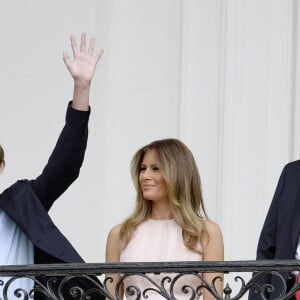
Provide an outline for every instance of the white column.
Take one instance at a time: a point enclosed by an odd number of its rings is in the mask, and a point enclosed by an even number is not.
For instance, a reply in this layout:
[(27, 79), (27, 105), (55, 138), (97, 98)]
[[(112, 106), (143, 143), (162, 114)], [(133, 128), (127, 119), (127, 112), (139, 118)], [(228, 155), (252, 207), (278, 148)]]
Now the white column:
[(219, 167), (219, 162), (218, 158), (220, 149), (219, 144), (220, 134), (219, 130), (222, 119), (220, 113), (220, 100), (219, 96), (220, 90), (220, 53), (221, 37), (220, 33), (221, 11), (221, 2), (217, 0), (185, 0), (183, 8), (182, 68), (181, 77), (182, 82), (180, 116), (180, 137), (191, 149), (197, 161), (201, 178), (204, 201), (208, 215), (213, 219), (220, 221), (219, 206), (217, 202), (218, 186), (217, 176)]
[(258, 237), (282, 167), (290, 158), (290, 136), (292, 116), (292, 75), (293, 15), (294, 1), (246, 1), (227, 1), (225, 9), (226, 42), (225, 49), (225, 67), (223, 76), (224, 86), (224, 93), (221, 97), (224, 107), (224, 119), (222, 188), (219, 200), (222, 204), (223, 211), (222, 226), (224, 231), (226, 255), (227, 259), (254, 259)]

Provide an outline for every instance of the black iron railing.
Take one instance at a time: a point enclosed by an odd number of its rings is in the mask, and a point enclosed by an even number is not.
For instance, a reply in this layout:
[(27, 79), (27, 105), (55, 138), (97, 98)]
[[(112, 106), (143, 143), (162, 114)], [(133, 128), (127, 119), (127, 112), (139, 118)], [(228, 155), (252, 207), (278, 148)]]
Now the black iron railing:
[[(119, 273), (121, 276), (115, 291), (119, 291), (119, 287), (126, 281), (134, 276), (148, 282), (148, 287), (142, 291), (138, 285), (130, 284), (124, 292), (130, 299), (151, 299), (155, 295), (165, 299), (198, 299), (205, 288), (217, 299), (247, 299), (250, 289), (254, 299), (265, 299), (269, 297), (282, 300), (291, 298), (300, 287), (295, 278), (294, 271), (300, 270), (300, 262), (295, 260), (267, 261), (236, 261), (214, 262), (163, 262), (129, 263), (107, 264), (101, 263), (31, 265), (7, 266), (0, 266), (0, 300), (22, 299), (27, 300), (39, 295), (45, 298), (56, 300), (61, 299), (111, 299), (120, 299), (121, 297), (118, 292), (112, 296), (107, 287), (112, 280), (109, 274), (105, 279), (105, 274)], [(223, 295), (218, 294), (215, 285), (220, 278), (216, 277), (211, 283), (205, 282), (204, 273), (216, 273), (224, 273), (224, 286)], [(29, 281), (33, 287), (29, 291), (17, 285), (21, 279)], [(197, 286), (189, 284), (192, 277), (200, 282)], [(292, 282), (292, 286), (287, 286), (287, 282)], [(180, 297), (176, 292), (180, 290)]]

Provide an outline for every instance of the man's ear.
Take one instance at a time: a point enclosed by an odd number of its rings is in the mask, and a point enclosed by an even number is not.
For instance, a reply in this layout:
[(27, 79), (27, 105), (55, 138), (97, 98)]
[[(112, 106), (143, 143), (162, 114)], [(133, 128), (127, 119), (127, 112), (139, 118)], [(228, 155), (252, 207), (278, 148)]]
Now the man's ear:
[(4, 170), (5, 166), (5, 161), (2, 161), (0, 164), (0, 176)]

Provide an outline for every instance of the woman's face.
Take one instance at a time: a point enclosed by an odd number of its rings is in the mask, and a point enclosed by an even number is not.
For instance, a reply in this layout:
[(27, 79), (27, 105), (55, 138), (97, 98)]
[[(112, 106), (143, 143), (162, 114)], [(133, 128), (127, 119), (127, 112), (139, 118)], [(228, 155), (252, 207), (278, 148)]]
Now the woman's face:
[(168, 200), (168, 197), (166, 183), (162, 173), (159, 158), (156, 149), (150, 149), (145, 152), (140, 168), (139, 179), (140, 186), (143, 193), (143, 197), (148, 200), (157, 201), (164, 200)]

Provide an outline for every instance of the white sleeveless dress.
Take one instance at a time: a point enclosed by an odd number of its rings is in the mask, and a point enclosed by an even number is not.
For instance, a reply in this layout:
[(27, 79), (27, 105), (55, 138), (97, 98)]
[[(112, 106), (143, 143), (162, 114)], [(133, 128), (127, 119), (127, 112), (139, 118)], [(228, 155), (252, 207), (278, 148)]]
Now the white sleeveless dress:
[[(178, 261), (197, 261), (202, 260), (201, 254), (190, 250), (184, 245), (182, 235), (182, 230), (181, 228), (174, 219), (162, 220), (157, 220), (149, 219), (140, 224), (134, 233), (132, 238), (126, 247), (121, 253), (120, 260), (122, 262), (155, 262)], [(148, 280), (137, 275), (132, 275), (124, 280), (124, 294), (129, 299), (136, 299), (136, 293), (131, 296), (126, 293), (126, 289), (130, 286), (133, 285), (139, 288), (142, 294), (140, 299), (157, 300), (166, 299), (158, 293), (150, 290), (143, 296), (144, 289), (152, 288), (159, 289)], [(192, 294), (190, 289), (187, 294), (182, 291), (182, 286), (187, 285), (191, 286), (195, 289), (201, 284), (201, 280), (197, 277), (193, 275), (184, 275), (175, 283), (173, 290), (176, 299), (190, 299)], [(163, 273), (165, 274), (146, 274), (160, 286), (162, 278), (166, 276), (173, 278), (177, 275), (173, 273), (171, 274)], [(165, 287), (168, 294), (170, 294), (170, 283), (165, 282)], [(195, 299), (199, 298), (197, 295)]]

